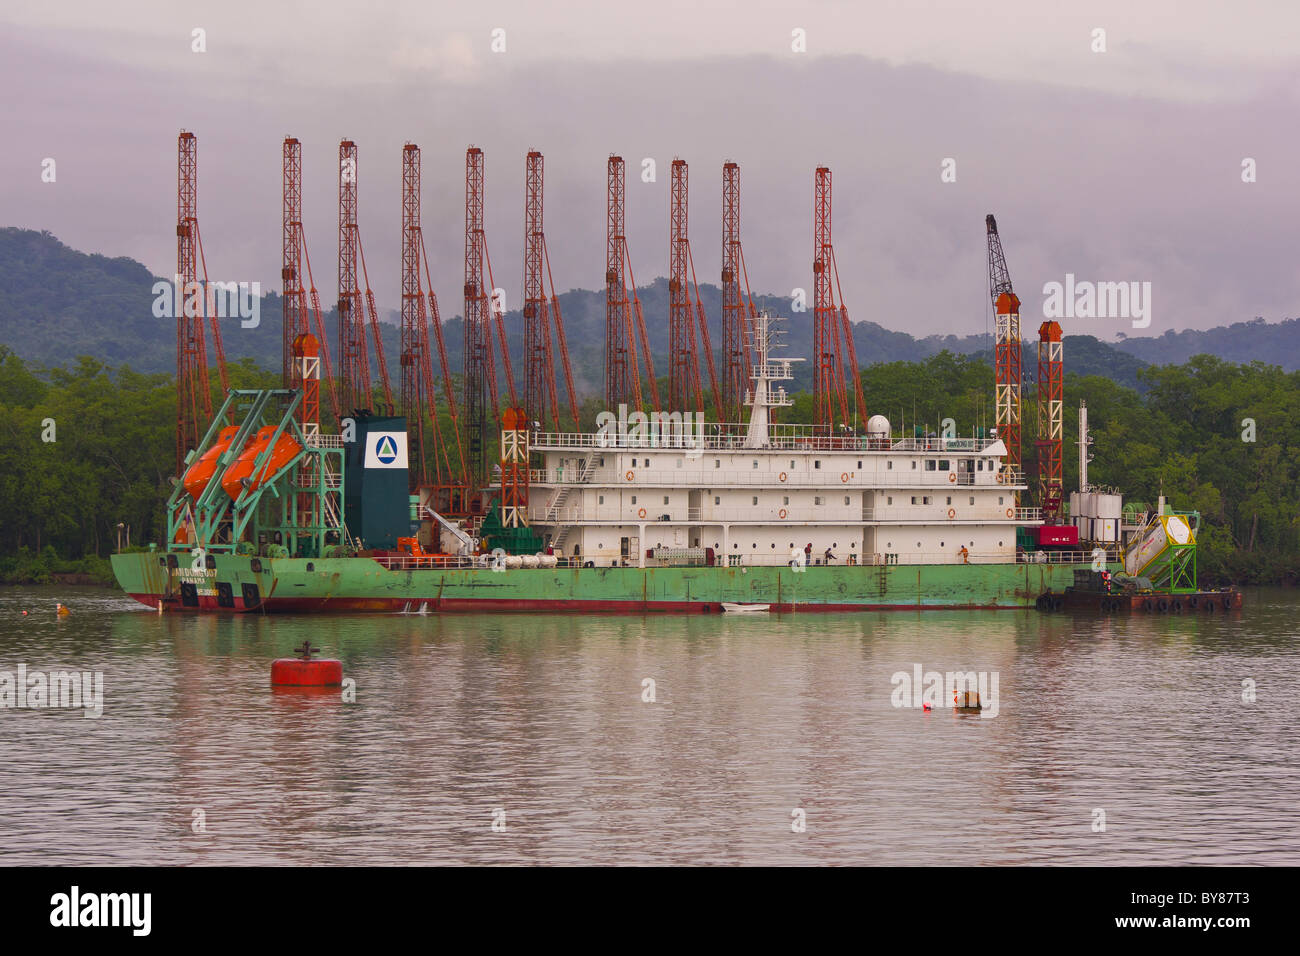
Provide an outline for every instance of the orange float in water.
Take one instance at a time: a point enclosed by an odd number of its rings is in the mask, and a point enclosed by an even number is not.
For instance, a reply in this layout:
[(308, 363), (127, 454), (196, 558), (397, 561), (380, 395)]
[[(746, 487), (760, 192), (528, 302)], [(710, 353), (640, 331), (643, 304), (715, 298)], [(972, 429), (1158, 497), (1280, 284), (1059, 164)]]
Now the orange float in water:
[(228, 449), (238, 429), (238, 426), (228, 426), (221, 429), (216, 442), (186, 471), (183, 480), (184, 491), (192, 498), (197, 500), (207, 486), (213, 475), (217, 466), (219, 457)]
[(300, 453), (301, 447), (289, 434), (282, 434), (275, 444), (268, 461), (254, 473), (258, 458), (265, 450), (276, 430), (275, 426), (268, 426), (261, 429), (236, 460), (223, 473), (221, 479), (222, 487), (232, 499), (237, 499), (245, 487), (244, 479), (248, 479), (247, 489), (254, 490)]
[(294, 650), (300, 657), (275, 660), (272, 665), (271, 682), (273, 686), (317, 687), (324, 686), (338, 686), (342, 684), (342, 661), (330, 659), (314, 660), (310, 656), (318, 651), (305, 641), (303, 646)]

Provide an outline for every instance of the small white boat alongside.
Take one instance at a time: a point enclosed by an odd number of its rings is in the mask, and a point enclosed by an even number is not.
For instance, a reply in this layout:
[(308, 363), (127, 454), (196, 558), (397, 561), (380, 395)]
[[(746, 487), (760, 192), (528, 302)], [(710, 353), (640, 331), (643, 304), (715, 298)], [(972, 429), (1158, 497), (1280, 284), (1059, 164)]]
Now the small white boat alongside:
[(728, 603), (724, 602), (722, 605), (724, 612), (733, 613), (766, 612), (770, 611), (771, 604), (750, 604)]

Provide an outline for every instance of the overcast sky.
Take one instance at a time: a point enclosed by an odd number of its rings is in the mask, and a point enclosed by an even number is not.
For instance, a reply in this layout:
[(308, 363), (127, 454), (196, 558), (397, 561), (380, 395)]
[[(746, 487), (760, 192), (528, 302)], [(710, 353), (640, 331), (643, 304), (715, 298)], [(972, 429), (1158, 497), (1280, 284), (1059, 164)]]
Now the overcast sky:
[[(603, 286), (605, 164), (612, 151), (628, 160), (627, 240), (641, 284), (667, 272), (669, 162), (678, 156), (691, 164), (691, 239), (699, 278), (718, 281), (721, 164), (734, 159), (742, 168), (742, 237), (753, 291), (780, 294), (811, 286), (813, 170), (822, 163), (834, 169), (836, 252), (850, 315), (916, 334), (984, 332), (989, 322), (983, 218), (997, 214), (1028, 337), (1041, 319), (1044, 283), (1063, 279), (1152, 282), (1152, 333), (1298, 315), (1300, 213), (1300, 5), (1282, 2), (1045, 2), (1038, 0), (899, 2), (652, 2), (335, 3), (127, 2), (8, 5), (0, 15), (0, 64), (6, 146), (0, 153), (0, 224), (49, 230), (75, 249), (137, 258), (160, 276), (175, 271), (175, 134), (186, 127), (199, 138), (199, 213), (210, 277), (280, 286), (280, 140), (291, 133), (304, 143), (304, 217), (316, 279), (326, 302), (335, 298), (337, 141), (354, 138), (360, 149), (360, 223), (372, 282), (382, 308), (397, 306), (400, 146), (411, 140), (423, 148), (423, 220), (444, 316), (460, 313), (465, 147), (484, 148), (487, 172), (487, 236), (496, 276), (515, 308), (521, 282), (524, 153), (533, 146), (546, 154), (546, 231), (559, 290)], [(1066, 333), (1140, 334), (1127, 318), (1066, 320)], [(647, 156), (657, 161), (657, 182), (642, 183), (638, 171)], [(45, 158), (56, 160), (56, 182), (40, 181)], [(1241, 181), (1246, 158), (1256, 161), (1257, 182)], [(956, 182), (940, 181), (946, 158), (955, 160)], [(206, 52), (191, 51), (196, 27), (206, 33)], [(805, 31), (806, 53), (791, 49), (795, 30)], [(492, 50), (496, 29), (504, 30), (505, 52)], [(1105, 52), (1094, 52), (1097, 28), (1105, 30)]]

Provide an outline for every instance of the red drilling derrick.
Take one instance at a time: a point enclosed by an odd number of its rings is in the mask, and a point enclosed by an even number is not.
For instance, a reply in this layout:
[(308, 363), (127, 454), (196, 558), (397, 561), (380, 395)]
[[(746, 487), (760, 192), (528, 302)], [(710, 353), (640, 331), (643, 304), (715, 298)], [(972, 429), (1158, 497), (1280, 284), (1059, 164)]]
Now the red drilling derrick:
[(301, 220), (301, 150), (299, 141), (291, 137), (286, 137), (283, 144), (282, 211), (282, 304), (283, 314), (282, 337), (282, 361), (283, 383), (286, 388), (293, 387), (296, 377), (293, 365), (293, 343), (298, 335), (307, 333), (306, 312), (302, 298), (299, 233), (298, 226)]
[(285, 388), (301, 388), (301, 369), (294, 359), (294, 343), (299, 336), (314, 330), (319, 343), (332, 410), (336, 419), (340, 417), (338, 400), (317, 289), (314, 283), (302, 220), (301, 197), (301, 144), (296, 138), (286, 137), (283, 144), (283, 189), (282, 200), (283, 249), (282, 270), (284, 319), (282, 362)]
[(489, 297), (492, 291), (484, 280), (484, 167), (482, 150), (470, 146), (466, 154), (464, 298), (464, 412), (468, 438), (471, 480), (481, 485), (487, 477), (486, 449), (489, 441), (489, 423), (497, 420), (499, 407), (493, 353)]
[(545, 424), (548, 408), (557, 429), (560, 421), (560, 409), (555, 373), (555, 358), (550, 326), (552, 310), (555, 317), (556, 333), (562, 360), (570, 405), (576, 428), (578, 420), (577, 404), (558, 302), (551, 307), (554, 294), (547, 296), (545, 279), (550, 269), (546, 253), (544, 229), (544, 159), (542, 153), (533, 149), (526, 156), (525, 201), (524, 295), (523, 317), (524, 323), (525, 399), (524, 404), (529, 420)]
[(391, 409), (393, 402), (377, 309), (369, 281), (357, 218), (359, 169), (357, 147), (353, 141), (342, 140), (339, 149), (339, 233), (338, 298), (340, 370), (337, 387), (342, 410), (367, 409), (373, 405), (367, 327), (374, 342), (376, 360), (384, 393), (384, 404)]
[(338, 242), (337, 303), (339, 334), (339, 370), (337, 386), (343, 411), (370, 408), (371, 394), (364, 302), (358, 280), (359, 266), (357, 212), (358, 189), (357, 148), (355, 143), (345, 139), (339, 143), (338, 200)]
[(607, 165), (607, 242), (606, 311), (605, 402), (610, 409), (630, 402), (638, 409), (641, 405), (639, 378), (635, 366), (636, 358), (628, 322), (626, 283), (624, 275), (624, 164), (621, 157), (610, 155)]
[[(424, 371), (427, 360), (427, 340), (424, 317), (424, 295), (420, 280), (421, 236), (421, 167), (419, 146), (408, 143), (403, 148), (402, 163), (401, 265), (400, 410), (407, 420), (411, 487), (417, 488), (428, 483), (428, 475), (425, 438), (426, 378)], [(433, 444), (437, 445), (436, 428), (430, 437)], [(437, 462), (437, 448), (433, 455)]]
[(850, 424), (845, 375), (853, 385), (855, 411), (859, 421), (865, 422), (865, 406), (852, 331), (840, 284), (832, 239), (832, 174), (828, 167), (817, 167), (815, 175), (814, 208), (815, 257), (814, 262), (814, 384), (817, 423), (833, 427), (837, 410), (842, 424)]
[(721, 388), (724, 407), (718, 411), (721, 421), (739, 421), (744, 396), (750, 385), (751, 364), (750, 335), (751, 319), (758, 314), (749, 287), (740, 236), (740, 166), (733, 162), (725, 162), (723, 169), (722, 241), (722, 358), (723, 364)]
[(645, 363), (654, 408), (661, 408), (642, 307), (636, 289), (625, 233), (625, 167), (622, 157), (611, 155), (607, 167), (607, 242), (605, 400), (612, 409), (623, 403), (639, 410), (643, 404), (637, 346), (639, 340)]
[(197, 140), (193, 133), (181, 131), (178, 138), (177, 268), (174, 302), (177, 325), (177, 396), (176, 475), (183, 475), (187, 453), (198, 446), (203, 426), (212, 418), (203, 318), (206, 296), (198, 282), (197, 165)]
[(671, 410), (683, 410), (693, 403), (697, 411), (703, 411), (703, 393), (700, 379), (694, 317), (687, 281), (688, 259), (688, 167), (684, 161), (674, 158), (671, 168), (670, 210), (670, 274), (669, 283), (670, 305), (669, 342), (669, 406)]
[(1007, 447), (1006, 470), (1012, 473), (1018, 482), (1021, 469), (1021, 403), (1022, 353), (1019, 326), (1019, 301), (1013, 290), (994, 216), (990, 213), (986, 218), (990, 288), (995, 314), (995, 384), (996, 422), (999, 436)]
[(1039, 332), (1037, 388), (1038, 438), (1036, 442), (1039, 484), (1039, 498), (1044, 520), (1054, 525), (1060, 518), (1063, 490), (1062, 465), (1063, 395), (1062, 329), (1056, 321), (1048, 321), (1041, 324)]
[[(699, 363), (701, 349), (706, 357), (712, 400), (719, 415), (722, 406), (707, 325), (694, 274), (694, 268), (689, 239), (689, 170), (686, 161), (673, 159), (670, 200), (670, 406), (672, 410), (684, 409), (693, 398), (697, 412), (704, 409), (704, 398)], [(697, 345), (696, 322), (699, 326), (699, 340)]]

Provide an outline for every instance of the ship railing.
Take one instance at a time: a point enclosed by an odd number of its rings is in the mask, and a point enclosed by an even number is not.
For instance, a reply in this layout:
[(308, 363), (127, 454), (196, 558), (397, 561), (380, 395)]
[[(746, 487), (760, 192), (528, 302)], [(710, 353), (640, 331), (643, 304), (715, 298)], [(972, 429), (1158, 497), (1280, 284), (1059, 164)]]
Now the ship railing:
[(869, 522), (917, 522), (936, 523), (946, 521), (980, 521), (999, 522), (1004, 521), (1027, 522), (1037, 522), (1042, 520), (1041, 508), (989, 507), (977, 507), (954, 505), (920, 505), (913, 506), (876, 508), (870, 507), (862, 509), (862, 520)]
[[(1094, 560), (1092, 550), (1086, 550), (1068, 551), (1043, 549), (1045, 550), (1023, 551), (1017, 553), (1017, 562), (1028, 564), (1090, 564)], [(1119, 552), (1110, 549), (1106, 549), (1106, 560), (1112, 563), (1123, 559)]]
[[(700, 471), (677, 468), (668, 469), (639, 467), (622, 469), (594, 466), (580, 474), (571, 468), (547, 469), (530, 469), (531, 484), (570, 484), (638, 486), (657, 488), (724, 488), (736, 486), (792, 487), (831, 490), (835, 489), (914, 488), (930, 490), (957, 487), (1005, 488), (1009, 490), (1024, 486), (1024, 472), (1006, 472), (1002, 482), (994, 472), (961, 473), (902, 470), (870, 471), (853, 469), (836, 471), (834, 466), (800, 472), (779, 468), (760, 470), (713, 469)], [(949, 481), (948, 474), (955, 476), (956, 481)]]
[(310, 442), (310, 446), (315, 448), (330, 449), (338, 449), (344, 447), (343, 436), (340, 434), (330, 434), (318, 433)]
[[(617, 450), (745, 450), (748, 425), (744, 423), (704, 423), (702, 435), (696, 422), (686, 423), (679, 414), (678, 419), (628, 428), (625, 432), (533, 432), (530, 437), (530, 447), (535, 450), (591, 448)], [(959, 455), (980, 453), (996, 443), (997, 439), (925, 438), (871, 438), (861, 435), (836, 436), (827, 433), (823, 426), (792, 424), (772, 424), (768, 426), (769, 449), (807, 451), (933, 452)]]

